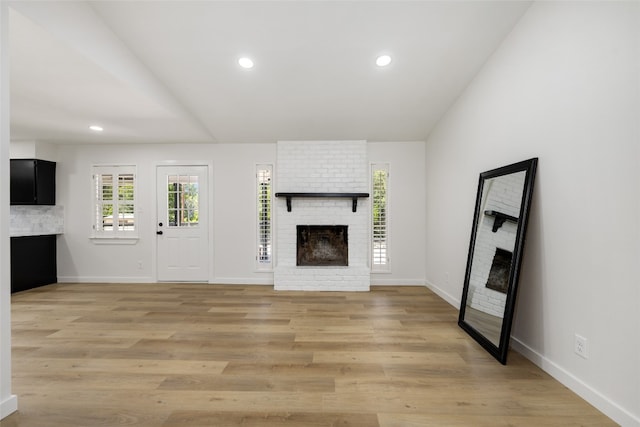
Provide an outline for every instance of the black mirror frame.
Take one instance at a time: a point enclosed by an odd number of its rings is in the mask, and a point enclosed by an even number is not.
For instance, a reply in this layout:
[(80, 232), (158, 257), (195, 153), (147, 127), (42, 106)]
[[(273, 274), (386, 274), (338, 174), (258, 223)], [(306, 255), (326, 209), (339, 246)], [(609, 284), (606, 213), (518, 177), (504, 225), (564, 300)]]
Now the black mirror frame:
[[(484, 172), (480, 174), (468, 256), (462, 297), (460, 307), (458, 324), (464, 330), (501, 363), (506, 364), (516, 299), (519, 276), (522, 260), (530, 206), (532, 197), (538, 158), (527, 160)], [(465, 313), (470, 281), (474, 251), (482, 201), (483, 188), (485, 180), (523, 171), (526, 172), (514, 247), (512, 258), (512, 265), (510, 269), (505, 308), (500, 336), (499, 345), (496, 345), (475, 328), (465, 321)]]

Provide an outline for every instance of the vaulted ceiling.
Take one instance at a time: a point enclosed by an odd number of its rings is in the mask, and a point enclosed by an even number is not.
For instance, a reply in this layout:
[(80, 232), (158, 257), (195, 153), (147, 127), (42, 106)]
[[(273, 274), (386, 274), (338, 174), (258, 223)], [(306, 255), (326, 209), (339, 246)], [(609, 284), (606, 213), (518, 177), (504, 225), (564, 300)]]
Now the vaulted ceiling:
[[(75, 143), (200, 142), (274, 142), (280, 140), (331, 140), (408, 141), (423, 140), (530, 6), (530, 2), (503, 1), (262, 1), (10, 1), (11, 140)], [(374, 60), (382, 53), (393, 58), (388, 67), (378, 67)], [(252, 57), (255, 67), (246, 70), (237, 63), (241, 56)], [(97, 134), (87, 128), (94, 123), (105, 128)]]

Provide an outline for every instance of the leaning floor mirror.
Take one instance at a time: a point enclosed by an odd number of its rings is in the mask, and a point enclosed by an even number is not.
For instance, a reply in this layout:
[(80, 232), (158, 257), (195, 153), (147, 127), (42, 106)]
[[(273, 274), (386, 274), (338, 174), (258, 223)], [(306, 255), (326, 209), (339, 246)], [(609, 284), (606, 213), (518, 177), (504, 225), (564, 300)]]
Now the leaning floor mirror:
[(480, 174), (462, 297), (458, 324), (463, 329), (499, 361), (506, 364), (520, 268), (522, 260), (529, 209), (533, 193), (534, 181), (538, 159), (534, 158), (485, 172)]

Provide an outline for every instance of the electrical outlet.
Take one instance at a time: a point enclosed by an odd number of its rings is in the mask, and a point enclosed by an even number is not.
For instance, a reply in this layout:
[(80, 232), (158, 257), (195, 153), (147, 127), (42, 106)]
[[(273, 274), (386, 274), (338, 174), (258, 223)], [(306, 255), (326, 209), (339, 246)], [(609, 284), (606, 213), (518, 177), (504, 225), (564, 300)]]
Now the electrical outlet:
[(576, 354), (587, 360), (588, 356), (587, 339), (577, 334), (575, 334), (575, 345), (574, 350)]
[(138, 261), (138, 269), (142, 269), (143, 268), (143, 264), (142, 261)]
[(449, 272), (445, 272), (445, 284), (447, 284), (448, 286), (449, 282)]

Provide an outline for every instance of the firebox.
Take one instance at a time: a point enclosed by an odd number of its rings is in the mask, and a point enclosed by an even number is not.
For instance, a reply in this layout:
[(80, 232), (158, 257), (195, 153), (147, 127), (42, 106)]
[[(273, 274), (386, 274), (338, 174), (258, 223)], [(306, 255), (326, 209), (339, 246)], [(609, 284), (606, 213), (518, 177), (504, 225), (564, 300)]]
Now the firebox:
[(297, 257), (296, 266), (348, 266), (348, 225), (297, 225), (297, 246), (296, 255)]
[(511, 266), (512, 252), (498, 248), (496, 248), (487, 283), (485, 287), (507, 294), (510, 270)]

